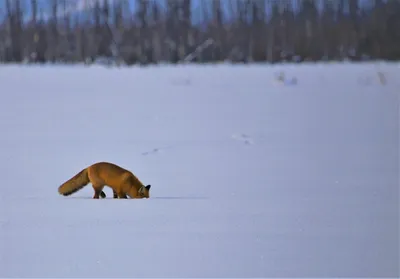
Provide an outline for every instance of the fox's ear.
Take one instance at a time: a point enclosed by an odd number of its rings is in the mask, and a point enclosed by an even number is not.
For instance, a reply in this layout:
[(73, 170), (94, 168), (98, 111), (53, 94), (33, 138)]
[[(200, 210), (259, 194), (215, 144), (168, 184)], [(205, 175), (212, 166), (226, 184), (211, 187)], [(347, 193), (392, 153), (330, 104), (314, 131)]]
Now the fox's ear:
[(148, 185), (144, 187), (148, 190), (150, 190), (151, 186), (152, 185)]

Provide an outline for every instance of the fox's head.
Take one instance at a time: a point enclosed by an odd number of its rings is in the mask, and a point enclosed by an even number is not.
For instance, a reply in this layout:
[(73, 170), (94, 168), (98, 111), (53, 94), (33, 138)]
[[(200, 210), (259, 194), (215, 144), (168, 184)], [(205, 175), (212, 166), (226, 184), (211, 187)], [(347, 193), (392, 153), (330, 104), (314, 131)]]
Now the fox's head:
[(138, 192), (140, 198), (149, 198), (150, 196), (149, 192), (150, 192), (151, 185), (146, 185), (148, 186), (141, 186)]

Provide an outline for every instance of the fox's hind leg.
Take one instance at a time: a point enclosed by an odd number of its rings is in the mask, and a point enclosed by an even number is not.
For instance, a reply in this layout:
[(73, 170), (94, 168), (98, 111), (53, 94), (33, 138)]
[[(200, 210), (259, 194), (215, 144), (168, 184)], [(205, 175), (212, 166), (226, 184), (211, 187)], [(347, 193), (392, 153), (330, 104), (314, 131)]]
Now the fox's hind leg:
[(101, 185), (93, 184), (94, 194), (93, 199), (99, 199), (100, 195), (103, 199), (105, 197), (105, 193), (102, 191), (104, 187), (104, 185)]
[(101, 193), (102, 192), (95, 189), (94, 190), (94, 194), (93, 199), (99, 199), (99, 197)]
[(118, 198), (118, 195), (116, 191), (114, 189), (113, 192), (113, 197), (114, 199)]

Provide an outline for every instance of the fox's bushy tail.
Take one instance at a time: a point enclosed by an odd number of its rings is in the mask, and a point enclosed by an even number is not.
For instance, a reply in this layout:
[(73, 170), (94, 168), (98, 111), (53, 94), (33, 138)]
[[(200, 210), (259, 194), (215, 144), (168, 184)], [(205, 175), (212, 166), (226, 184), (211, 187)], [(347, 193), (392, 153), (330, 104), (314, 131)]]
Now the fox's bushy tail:
[(59, 194), (66, 196), (68, 196), (78, 191), (88, 184), (90, 182), (87, 169), (85, 168), (77, 174), (67, 181), (62, 184), (58, 189)]

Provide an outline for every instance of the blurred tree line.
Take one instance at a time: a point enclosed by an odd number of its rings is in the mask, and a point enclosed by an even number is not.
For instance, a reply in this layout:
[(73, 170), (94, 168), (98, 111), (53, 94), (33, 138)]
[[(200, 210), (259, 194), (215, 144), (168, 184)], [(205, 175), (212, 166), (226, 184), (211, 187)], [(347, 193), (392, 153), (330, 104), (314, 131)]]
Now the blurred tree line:
[[(161, 5), (157, 0), (135, 0), (136, 7), (133, 12), (129, 7), (128, 0), (103, 0), (102, 4), (92, 1), (92, 6), (81, 11), (71, 11), (68, 6), (72, 0), (48, 0), (50, 14), (45, 14), (36, 0), (5, 0), (5, 9), (0, 11), (0, 59), (2, 63), (13, 62), (36, 63), (51, 62), (72, 63), (81, 62), (90, 63), (103, 59), (112, 63), (139, 64), (166, 62), (207, 62), (220, 61), (247, 62), (258, 61), (279, 62), (283, 61), (358, 60), (375, 59), (396, 60), (400, 59), (400, 0), (369, 0), (373, 4), (367, 8), (359, 6), (358, 0), (232, 0), (225, 2), (223, 8), (221, 0), (197, 0), (199, 7), (193, 10), (191, 0), (165, 0), (166, 5)], [(200, 24), (193, 24), (193, 17), (202, 19)], [(29, 1), (30, 8), (25, 7)]]

